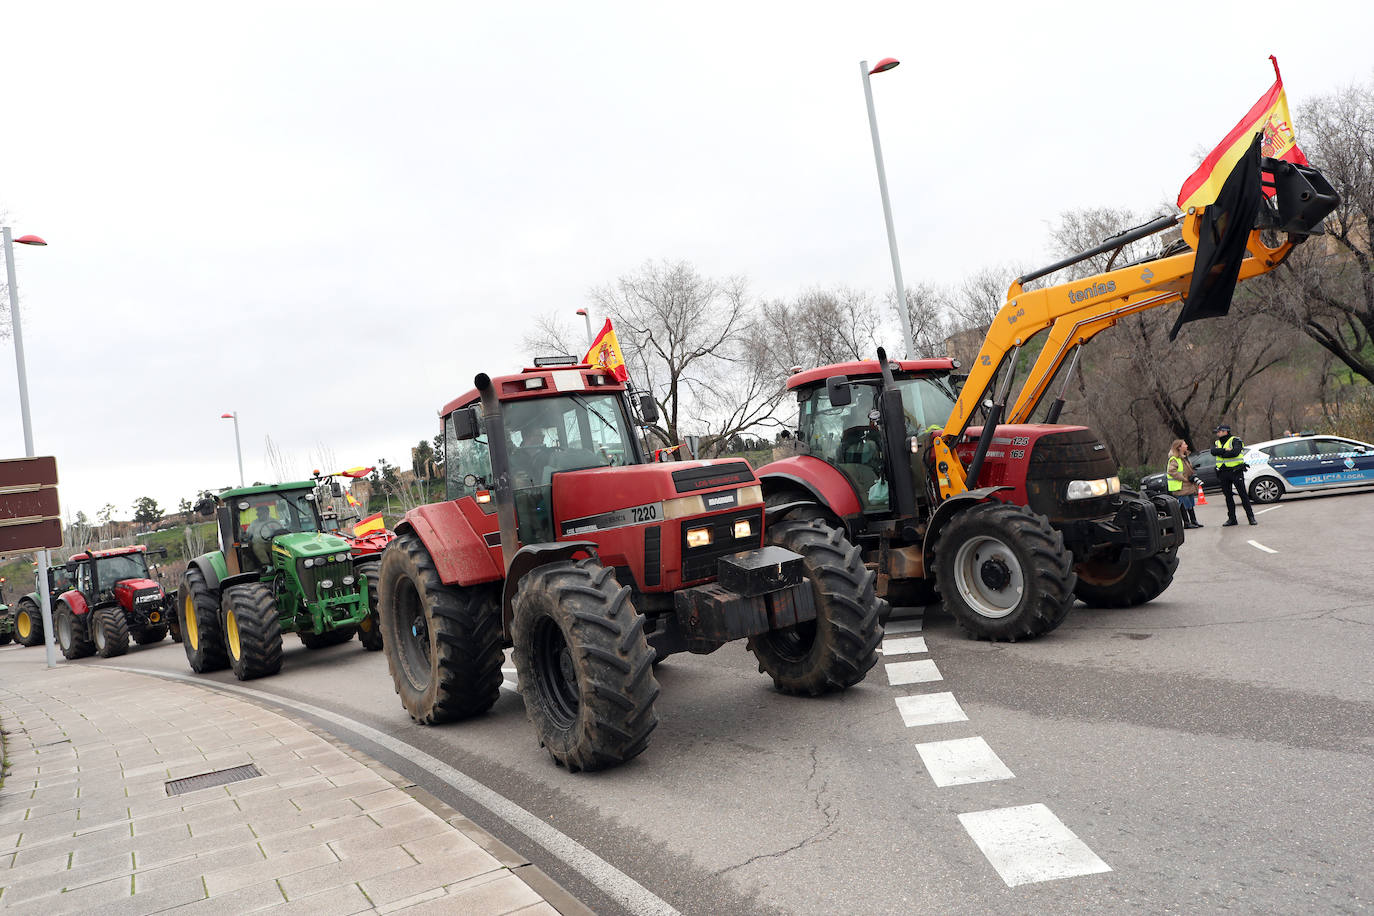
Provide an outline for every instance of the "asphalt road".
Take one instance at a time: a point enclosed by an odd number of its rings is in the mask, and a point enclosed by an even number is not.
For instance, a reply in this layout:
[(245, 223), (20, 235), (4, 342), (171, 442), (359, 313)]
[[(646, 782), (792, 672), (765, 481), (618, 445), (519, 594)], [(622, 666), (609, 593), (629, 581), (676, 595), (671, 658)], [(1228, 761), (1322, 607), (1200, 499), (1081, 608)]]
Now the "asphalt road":
[[(1345, 913), (1374, 907), (1374, 666), (1374, 575), (1368, 531), (1374, 531), (1374, 491), (1285, 499), (1260, 516), (1260, 526), (1221, 529), (1219, 500), (1199, 510), (1205, 529), (1189, 533), (1177, 579), (1157, 601), (1135, 610), (1093, 611), (1079, 606), (1057, 632), (1028, 644), (994, 645), (966, 640), (938, 608), (928, 609), (921, 629), (888, 638), (925, 637), (928, 653), (889, 655), (855, 690), (814, 700), (780, 696), (739, 644), (707, 657), (674, 656), (658, 669), (660, 722), (647, 753), (606, 773), (569, 775), (540, 752), (518, 696), (506, 690), (491, 714), (472, 722), (425, 729), (412, 725), (395, 697), (383, 656), (348, 646), (308, 653), (292, 636), (281, 675), (239, 686), (227, 671), (201, 680), (246, 688), (265, 701), (312, 705), (317, 723), (406, 774), (522, 852), (600, 914), (646, 909), (621, 893), (627, 881), (683, 913), (1022, 913), (1035, 911)], [(1005, 808), (1048, 813), (1066, 834), (1039, 865), (1015, 859), (1046, 840), (1046, 824), (1006, 839), (1005, 879), (959, 816)], [(938, 787), (915, 745), (978, 737), (1011, 774), (1009, 778)], [(947, 691), (967, 721), (907, 726), (897, 699)], [(167, 642), (117, 659), (80, 662), (190, 674), (180, 647)], [(941, 680), (891, 686), (885, 663), (933, 660)], [(447, 763), (436, 776), (411, 748)], [(1057, 868), (1091, 873), (1039, 881)]]

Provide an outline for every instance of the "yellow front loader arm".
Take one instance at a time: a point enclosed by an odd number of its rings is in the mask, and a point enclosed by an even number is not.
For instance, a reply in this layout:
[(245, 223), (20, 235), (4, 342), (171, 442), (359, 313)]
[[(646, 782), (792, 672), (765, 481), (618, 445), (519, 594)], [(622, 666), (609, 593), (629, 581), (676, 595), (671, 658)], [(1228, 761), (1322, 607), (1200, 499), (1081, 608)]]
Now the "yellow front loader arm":
[[(982, 443), (973, 461), (966, 470), (953, 449), (987, 398), (993, 402), (991, 422), (1025, 423), (1043, 398), (1051, 380), (1075, 349), (1128, 315), (1178, 302), (1188, 294), (1197, 260), (1201, 227), (1207, 208), (1196, 208), (1176, 217), (1163, 217), (1109, 240), (1091, 250), (1018, 278), (1010, 286), (1006, 304), (997, 312), (942, 433), (934, 443), (941, 500), (972, 488), (987, 445)], [(1334, 193), (1317, 171), (1265, 159), (1264, 168), (1276, 177), (1277, 204), (1261, 206), (1260, 226), (1249, 231), (1237, 283), (1277, 268), (1338, 202)], [(1027, 292), (1023, 284), (1108, 250), (1118, 253), (1127, 245), (1180, 224), (1187, 250), (1114, 269), (1087, 278)], [(1048, 326), (1048, 337), (1012, 408), (1003, 415), (1019, 348)], [(1287, 231), (1286, 240), (1272, 247), (1264, 242), (1265, 229)], [(989, 390), (1004, 363), (1010, 359), (999, 392)], [(990, 441), (991, 429), (982, 438)]]

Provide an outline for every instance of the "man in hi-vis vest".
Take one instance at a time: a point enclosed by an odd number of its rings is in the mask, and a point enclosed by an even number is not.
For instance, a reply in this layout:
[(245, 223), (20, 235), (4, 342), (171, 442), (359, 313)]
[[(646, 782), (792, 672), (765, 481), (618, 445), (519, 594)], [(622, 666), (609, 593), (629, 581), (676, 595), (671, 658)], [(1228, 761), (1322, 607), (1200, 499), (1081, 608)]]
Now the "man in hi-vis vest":
[(1244, 481), (1246, 462), (1243, 456), (1243, 443), (1241, 438), (1231, 435), (1230, 425), (1223, 421), (1215, 428), (1216, 440), (1210, 453), (1216, 458), (1217, 474), (1225, 499), (1228, 516), (1222, 527), (1237, 525), (1233, 489), (1237, 491), (1250, 526), (1257, 524)]

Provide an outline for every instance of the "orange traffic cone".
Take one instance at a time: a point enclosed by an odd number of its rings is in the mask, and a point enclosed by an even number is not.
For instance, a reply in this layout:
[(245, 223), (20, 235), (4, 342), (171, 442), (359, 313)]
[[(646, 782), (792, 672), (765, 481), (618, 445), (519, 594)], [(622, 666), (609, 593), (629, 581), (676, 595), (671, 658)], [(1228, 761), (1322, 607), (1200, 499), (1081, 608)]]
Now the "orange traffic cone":
[(1199, 486), (1197, 494), (1196, 505), (1206, 505), (1207, 503), (1203, 489)]

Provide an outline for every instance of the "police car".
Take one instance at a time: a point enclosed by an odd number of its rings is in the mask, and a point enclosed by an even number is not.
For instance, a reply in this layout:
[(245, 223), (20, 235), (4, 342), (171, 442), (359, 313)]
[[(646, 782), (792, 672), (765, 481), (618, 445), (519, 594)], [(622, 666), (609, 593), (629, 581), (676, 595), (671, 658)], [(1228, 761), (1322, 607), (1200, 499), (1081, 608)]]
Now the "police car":
[(1245, 481), (1253, 502), (1271, 503), (1277, 501), (1287, 492), (1303, 492), (1362, 485), (1374, 485), (1374, 445), (1356, 440), (1328, 435), (1310, 435), (1284, 438), (1254, 444), (1246, 448), (1247, 468)]

